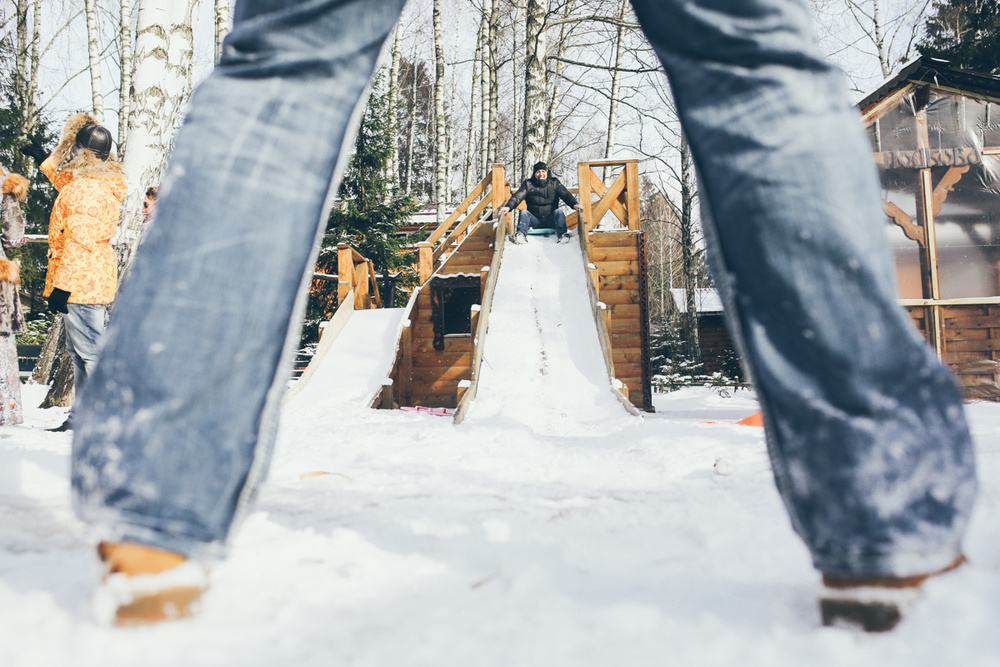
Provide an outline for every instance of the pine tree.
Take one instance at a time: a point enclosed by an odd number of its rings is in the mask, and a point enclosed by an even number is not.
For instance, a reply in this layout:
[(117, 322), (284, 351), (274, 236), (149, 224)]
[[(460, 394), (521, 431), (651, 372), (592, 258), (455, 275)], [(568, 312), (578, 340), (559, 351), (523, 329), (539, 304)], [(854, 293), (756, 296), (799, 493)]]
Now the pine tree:
[[(376, 273), (383, 275), (403, 272), (393, 288), (386, 280), (379, 283), (383, 304), (389, 301), (388, 290), (411, 286), (416, 282), (415, 273), (405, 270), (413, 265), (415, 255), (404, 250), (405, 239), (397, 237), (398, 228), (408, 221), (417, 208), (417, 204), (410, 196), (399, 196), (397, 182), (384, 178), (396, 138), (388, 107), (388, 91), (383, 91), (381, 74), (376, 80), (359, 128), (354, 149), (338, 192), (339, 202), (331, 212), (316, 268), (317, 273), (336, 275), (337, 246), (342, 243), (350, 244), (373, 263)], [(318, 280), (313, 282), (303, 335), (303, 344), (311, 344), (318, 337), (318, 322), (329, 317), (336, 306), (337, 282), (332, 280)]]
[(916, 46), (921, 55), (946, 60), (952, 65), (985, 74), (1000, 74), (1000, 0), (947, 0), (934, 3), (934, 12), (926, 21), (924, 39)]

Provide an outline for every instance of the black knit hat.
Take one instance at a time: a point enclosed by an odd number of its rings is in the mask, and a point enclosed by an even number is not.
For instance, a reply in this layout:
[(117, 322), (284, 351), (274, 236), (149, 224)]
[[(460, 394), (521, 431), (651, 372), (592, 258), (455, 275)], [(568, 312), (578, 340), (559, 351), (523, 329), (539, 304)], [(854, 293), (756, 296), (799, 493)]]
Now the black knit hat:
[(110, 132), (102, 126), (95, 123), (88, 123), (81, 128), (77, 133), (75, 140), (75, 145), (80, 148), (84, 149), (88, 149), (94, 152), (96, 156), (102, 160), (108, 160), (112, 146), (112, 138)]
[(548, 171), (547, 163), (540, 161), (533, 166), (532, 173), (534, 173), (542, 169)]

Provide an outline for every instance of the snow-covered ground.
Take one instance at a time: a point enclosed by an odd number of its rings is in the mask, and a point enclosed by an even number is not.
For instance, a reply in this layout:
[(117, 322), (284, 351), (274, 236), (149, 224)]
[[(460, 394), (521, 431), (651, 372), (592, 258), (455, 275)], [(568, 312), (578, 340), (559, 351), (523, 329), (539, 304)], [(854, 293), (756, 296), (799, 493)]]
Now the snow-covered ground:
[[(572, 304), (561, 325), (540, 312), (538, 329), (499, 336), (491, 328), (478, 402), (463, 425), (421, 413), (369, 410), (352, 403), (317, 410), (305, 391), (287, 405), (269, 480), (257, 506), (236, 535), (230, 559), (215, 565), (201, 613), (193, 619), (147, 628), (113, 629), (93, 620), (91, 596), (97, 573), (91, 538), (72, 514), (67, 488), (71, 436), (42, 430), (62, 422), (64, 410), (38, 410), (44, 387), (25, 386), (27, 425), (0, 429), (0, 666), (57, 665), (108, 667), (136, 665), (575, 667), (585, 665), (701, 665), (791, 667), (837, 665), (996, 666), (1000, 659), (1000, 405), (968, 405), (979, 455), (982, 489), (965, 548), (971, 565), (927, 584), (922, 601), (894, 632), (879, 637), (819, 625), (815, 598), (819, 579), (792, 530), (772, 482), (761, 429), (731, 423), (758, 410), (752, 393), (691, 389), (655, 397), (657, 413), (632, 418), (593, 386), (592, 357), (569, 335), (565, 353), (579, 360), (571, 391), (556, 385), (528, 400), (502, 393), (518, 349), (531, 369), (524, 336), (538, 336), (552, 379), (565, 360), (553, 330), (577, 325)], [(507, 248), (504, 265), (530, 267), (534, 253), (546, 253), (552, 263), (565, 267), (555, 252), (578, 250), (533, 238), (528, 246)], [(576, 404), (558, 404), (568, 393), (588, 402), (598, 416), (588, 427)], [(559, 273), (555, 297), (570, 304), (572, 274)], [(538, 379), (525, 370), (518, 390), (531, 396)]]

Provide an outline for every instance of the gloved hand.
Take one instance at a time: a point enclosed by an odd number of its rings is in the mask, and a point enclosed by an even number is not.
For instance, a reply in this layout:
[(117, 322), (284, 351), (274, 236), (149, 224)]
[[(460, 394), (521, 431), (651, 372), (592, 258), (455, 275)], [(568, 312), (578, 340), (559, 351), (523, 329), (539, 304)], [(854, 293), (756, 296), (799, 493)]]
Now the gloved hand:
[(48, 157), (48, 153), (41, 145), (34, 141), (31, 142), (23, 146), (19, 149), (22, 154), (32, 158), (35, 160), (36, 164), (40, 165)]
[(68, 299), (72, 293), (56, 288), (54, 288), (48, 298), (48, 307), (51, 312), (56, 313), (68, 313)]

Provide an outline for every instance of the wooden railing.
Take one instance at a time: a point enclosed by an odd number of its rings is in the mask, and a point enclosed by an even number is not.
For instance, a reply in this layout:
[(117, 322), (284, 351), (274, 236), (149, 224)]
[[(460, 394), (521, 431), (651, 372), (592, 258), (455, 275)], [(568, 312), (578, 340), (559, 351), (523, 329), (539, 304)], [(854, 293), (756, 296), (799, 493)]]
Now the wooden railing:
[[(581, 241), (586, 242), (586, 233), (592, 232), (608, 212), (613, 213), (626, 229), (633, 231), (641, 230), (638, 167), (638, 160), (597, 160), (578, 164), (578, 187), (579, 199), (582, 209), (579, 217), (583, 224), (579, 224)], [(601, 177), (591, 168), (596, 166), (607, 167), (619, 166), (624, 167), (610, 187), (606, 186)], [(600, 199), (595, 202), (591, 202), (592, 194), (596, 194)]]
[(457, 208), (430, 235), (425, 241), (418, 243), (418, 267), (420, 284), (424, 284), (433, 274), (447, 251), (460, 241), (488, 207), (494, 212), (504, 205), (509, 197), (510, 189), (505, 179), (504, 165), (493, 165), (490, 171)]
[(357, 310), (369, 309), (382, 307), (376, 276), (372, 262), (363, 256), (349, 244), (339, 244), (338, 249), (338, 303), (343, 304), (353, 290), (354, 299), (353, 308)]

